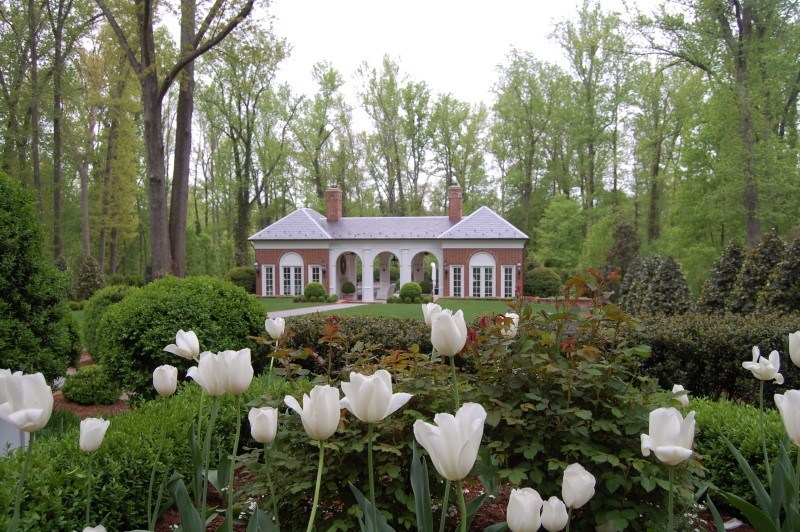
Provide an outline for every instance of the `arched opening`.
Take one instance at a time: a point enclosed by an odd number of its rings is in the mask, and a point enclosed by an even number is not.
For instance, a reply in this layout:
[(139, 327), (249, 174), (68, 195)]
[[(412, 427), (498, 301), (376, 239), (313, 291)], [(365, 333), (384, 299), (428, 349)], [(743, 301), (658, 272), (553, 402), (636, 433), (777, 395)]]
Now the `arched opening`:
[[(330, 277), (331, 283), (330, 292), (337, 294), (339, 298), (349, 301), (361, 300), (363, 298), (362, 281), (362, 265), (361, 258), (356, 252), (345, 251), (338, 256), (333, 263), (333, 270)], [(353, 288), (352, 292), (348, 291)]]
[(478, 252), (471, 257), (469, 265), (470, 269), (470, 276), (469, 293), (471, 297), (476, 298), (495, 297), (496, 293), (495, 287), (496, 273), (496, 265), (494, 257), (489, 252)]
[(411, 262), (411, 281), (421, 284), (423, 295), (437, 295), (440, 293), (442, 274), (442, 262), (433, 251), (422, 251), (413, 256)]
[(389, 296), (393, 295), (399, 291), (400, 269), (398, 256), (389, 251), (384, 251), (377, 254), (373, 262), (373, 275), (374, 299), (380, 301), (385, 301)]
[(279, 285), (280, 295), (289, 296), (297, 296), (302, 295), (305, 284), (303, 274), (303, 259), (299, 254), (291, 252), (283, 255), (280, 260), (279, 271)]

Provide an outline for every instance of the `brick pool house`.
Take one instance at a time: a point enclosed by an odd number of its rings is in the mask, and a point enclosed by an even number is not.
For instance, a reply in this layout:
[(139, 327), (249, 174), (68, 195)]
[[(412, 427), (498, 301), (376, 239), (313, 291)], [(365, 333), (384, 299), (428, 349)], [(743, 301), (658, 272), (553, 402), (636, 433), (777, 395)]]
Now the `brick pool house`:
[[(298, 209), (251, 236), (249, 240), (255, 251), (256, 289), (258, 296), (300, 296), (308, 282), (321, 282), (329, 293), (342, 296), (341, 286), (347, 280), (357, 286), (357, 298), (365, 302), (384, 300), (406, 282), (424, 280), (425, 274), (424, 257), (432, 255), (432, 278), (438, 294), (444, 297), (511, 298), (522, 285), (523, 249), (527, 236), (488, 207), (481, 207), (468, 216), (462, 216), (462, 191), (458, 185), (448, 187), (449, 216), (397, 217), (342, 217), (343, 198), (341, 189), (329, 188), (326, 192), (327, 214), (323, 215), (311, 208)], [(378, 281), (371, 275), (357, 276), (359, 261), (361, 265), (376, 265)], [(399, 266), (399, 283), (390, 283), (391, 264)]]

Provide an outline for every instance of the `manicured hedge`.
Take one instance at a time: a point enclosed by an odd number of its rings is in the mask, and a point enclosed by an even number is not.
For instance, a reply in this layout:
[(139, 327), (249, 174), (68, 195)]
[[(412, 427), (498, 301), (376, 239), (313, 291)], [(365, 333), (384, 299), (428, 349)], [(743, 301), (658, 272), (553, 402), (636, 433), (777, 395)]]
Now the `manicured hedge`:
[(108, 405), (116, 403), (119, 399), (122, 391), (120, 386), (109, 379), (101, 365), (89, 365), (82, 368), (76, 373), (67, 377), (62, 388), (62, 393), (67, 400), (83, 405)]
[(99, 352), (99, 326), (102, 319), (109, 308), (123, 299), (129, 294), (139, 289), (138, 288), (126, 285), (112, 285), (96, 292), (86, 303), (84, 307), (83, 332), (83, 337), (84, 345), (88, 350), (90, 354), (95, 354)]
[(256, 273), (254, 268), (249, 266), (242, 266), (240, 267), (235, 267), (229, 270), (226, 275), (226, 278), (234, 284), (244, 289), (248, 294), (254, 294), (256, 290), (255, 284), (256, 282)]

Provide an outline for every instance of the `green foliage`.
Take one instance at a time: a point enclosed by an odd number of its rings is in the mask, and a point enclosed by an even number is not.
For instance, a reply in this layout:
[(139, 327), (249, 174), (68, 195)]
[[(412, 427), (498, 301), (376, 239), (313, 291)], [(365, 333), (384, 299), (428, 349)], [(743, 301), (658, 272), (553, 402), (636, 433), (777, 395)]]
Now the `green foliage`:
[(84, 301), (69, 301), (68, 305), (71, 311), (79, 311), (83, 310), (86, 302)]
[[(187, 437), (190, 425), (197, 416), (200, 402), (200, 387), (189, 383), (181, 386), (177, 395), (166, 400), (145, 401), (133, 412), (114, 416), (104, 440), (94, 459), (92, 516), (102, 520), (108, 530), (144, 529), (147, 523), (147, 493), (152, 465), (158, 461), (156, 482), (166, 481), (175, 470), (190, 480), (192, 475), (191, 457)], [(82, 530), (85, 524), (86, 471), (87, 457), (78, 447), (79, 432), (76, 423), (64, 423), (62, 427), (47, 437), (37, 439), (22, 501), (21, 530)], [(14, 452), (0, 460), (0, 508), (12, 508), (15, 489), (24, 459), (22, 452)], [(212, 447), (230, 449), (235, 431), (235, 399), (223, 396)], [(245, 404), (267, 391), (266, 378), (256, 379), (242, 398)], [(0, 529), (6, 529), (12, 512), (0, 512)], [(203, 425), (208, 423), (209, 401), (206, 397)], [(280, 394), (281, 387), (279, 382), (272, 388)], [(58, 421), (58, 416), (53, 416), (51, 423)], [(52, 430), (49, 423), (44, 431)], [(212, 456), (212, 469), (216, 459)]]
[(392, 295), (387, 297), (387, 303), (391, 304), (395, 304), (400, 302), (400, 298), (399, 297), (395, 295)]
[(330, 294), (326, 299), (328, 303), (336, 303), (338, 300), (338, 296), (335, 294)]
[(135, 275), (118, 274), (113, 274), (106, 278), (106, 286), (119, 285), (123, 285), (135, 287), (140, 287), (145, 285), (145, 279), (139, 276)]
[[(732, 399), (752, 399), (757, 387), (756, 380), (749, 371), (742, 369), (741, 362), (752, 359), (752, 346), (759, 346), (762, 355), (767, 355), (773, 350), (778, 350), (785, 355), (788, 333), (796, 331), (800, 316), (796, 315), (761, 314), (743, 315), (727, 313), (723, 314), (709, 314), (698, 312), (692, 312), (681, 315), (667, 316), (649, 316), (642, 319), (641, 328), (630, 333), (630, 342), (651, 346), (652, 356), (643, 362), (641, 371), (659, 380), (660, 386), (670, 389), (674, 383), (682, 384), (692, 395), (711, 398), (728, 397)], [(800, 371), (783, 356), (780, 370), (787, 382), (799, 382)], [(780, 389), (767, 382), (765, 395), (769, 401), (775, 391)]]
[(703, 286), (701, 294), (697, 304), (698, 308), (707, 311), (723, 311), (727, 309), (736, 280), (744, 259), (744, 249), (737, 241), (731, 241), (725, 249), (715, 265), (710, 277)]
[(299, 302), (308, 302), (309, 300), (309, 298), (307, 296), (303, 295), (299, 297)]
[(83, 318), (83, 336), (84, 344), (90, 354), (95, 354), (99, 353), (99, 344), (101, 334), (99, 328), (101, 321), (109, 307), (117, 303), (123, 299), (129, 294), (135, 292), (138, 288), (125, 285), (112, 285), (96, 292), (85, 304), (85, 310)]
[(419, 283), (421, 288), (422, 294), (431, 294), (433, 289), (433, 284), (431, 280), (429, 279), (425, 279)]
[(420, 298), (422, 294), (422, 290), (420, 284), (415, 282), (408, 282), (403, 284), (400, 290), (399, 294), (400, 298), (404, 301), (408, 298), (412, 301), (416, 298)]
[(767, 284), (758, 296), (758, 309), (768, 311), (772, 310), (786, 312), (800, 312), (800, 239), (797, 239), (787, 251), (783, 260), (775, 266), (768, 280)]
[(304, 291), (304, 295), (310, 299), (314, 296), (315, 300), (320, 300), (320, 298), (325, 298), (326, 294), (324, 286), (318, 282), (311, 282), (305, 287)]
[(256, 281), (256, 273), (254, 268), (249, 266), (233, 267), (226, 273), (226, 279), (230, 281), (234, 284), (244, 289), (247, 293), (254, 294), (256, 291), (255, 287)]
[(611, 247), (606, 254), (606, 263), (609, 271), (620, 268), (620, 275), (624, 276), (634, 261), (638, 258), (640, 245), (640, 240), (635, 227), (629, 222), (624, 221), (617, 224), (613, 232), (614, 241)]
[(17, 181), (0, 172), (0, 367), (29, 373), (42, 372), (48, 380), (64, 375), (68, 367), (76, 363), (80, 350), (77, 324), (65, 301), (67, 290), (66, 276), (55, 268), (45, 256), (42, 231), (34, 207), (34, 199)]
[(740, 313), (747, 313), (755, 311), (759, 293), (766, 288), (772, 271), (786, 256), (786, 246), (774, 229), (765, 236), (757, 247), (747, 252), (737, 278), (731, 295), (728, 309), (733, 312)]
[(662, 314), (668, 315), (685, 312), (691, 306), (691, 294), (680, 266), (672, 257), (663, 258), (658, 256), (651, 256), (634, 261), (622, 283), (620, 299), (620, 305), (628, 312), (635, 315)]
[(355, 285), (350, 281), (345, 281), (341, 286), (341, 290), (343, 294), (351, 294), (355, 293), (356, 289)]
[(116, 403), (120, 396), (122, 391), (120, 386), (109, 379), (102, 366), (98, 365), (89, 365), (81, 368), (74, 374), (67, 377), (62, 388), (63, 395), (68, 400), (83, 405), (108, 405)]
[(153, 371), (157, 366), (168, 363), (184, 371), (194, 363), (163, 351), (164, 347), (175, 342), (175, 334), (179, 329), (192, 330), (196, 333), (203, 351), (218, 351), (255, 346), (247, 337), (262, 334), (265, 313), (261, 304), (240, 288), (227, 281), (217, 278), (200, 276), (182, 279), (166, 277), (146, 285), (107, 310), (99, 326), (99, 359), (105, 366), (110, 376), (122, 385), (125, 390), (148, 397), (153, 395), (151, 380)]
[(584, 219), (578, 202), (564, 195), (557, 195), (547, 204), (543, 216), (536, 229), (540, 244), (538, 253), (545, 261), (553, 266), (570, 270), (574, 269), (578, 264), (581, 252)]
[(551, 297), (559, 294), (562, 286), (560, 275), (554, 269), (547, 267), (539, 267), (525, 271), (524, 291), (526, 295), (542, 297)]
[(96, 260), (91, 256), (87, 256), (84, 261), (75, 283), (74, 291), (75, 297), (79, 300), (86, 300), (92, 297), (95, 292), (101, 289), (105, 286), (105, 281), (101, 270)]

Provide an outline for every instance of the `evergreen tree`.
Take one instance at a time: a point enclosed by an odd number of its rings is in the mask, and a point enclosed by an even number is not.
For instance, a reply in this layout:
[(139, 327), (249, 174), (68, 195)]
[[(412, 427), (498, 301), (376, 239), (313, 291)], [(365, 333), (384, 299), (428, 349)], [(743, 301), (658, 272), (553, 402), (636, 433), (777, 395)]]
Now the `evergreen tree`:
[(737, 276), (743, 264), (745, 252), (741, 244), (732, 240), (725, 249), (715, 265), (711, 275), (704, 284), (698, 302), (698, 306), (701, 310), (712, 311), (725, 311), (729, 303), (730, 296), (735, 284)]
[(768, 311), (774, 311), (795, 312), (800, 311), (800, 239), (797, 239), (787, 251), (784, 259), (774, 268), (764, 289), (759, 293), (758, 302), (758, 308)]
[(766, 286), (773, 269), (786, 256), (786, 248), (784, 243), (774, 228), (761, 242), (758, 246), (748, 252), (736, 280), (729, 302), (729, 310), (738, 313), (749, 313), (756, 309), (758, 295)]
[(691, 303), (691, 294), (684, 275), (678, 262), (671, 257), (663, 258), (658, 255), (635, 260), (623, 282), (620, 305), (628, 312), (634, 315), (677, 314), (687, 311)]
[(98, 263), (90, 254), (85, 258), (80, 272), (76, 281), (76, 285), (74, 289), (74, 294), (77, 300), (81, 301), (90, 299), (96, 291), (104, 288), (105, 284), (102, 272)]

